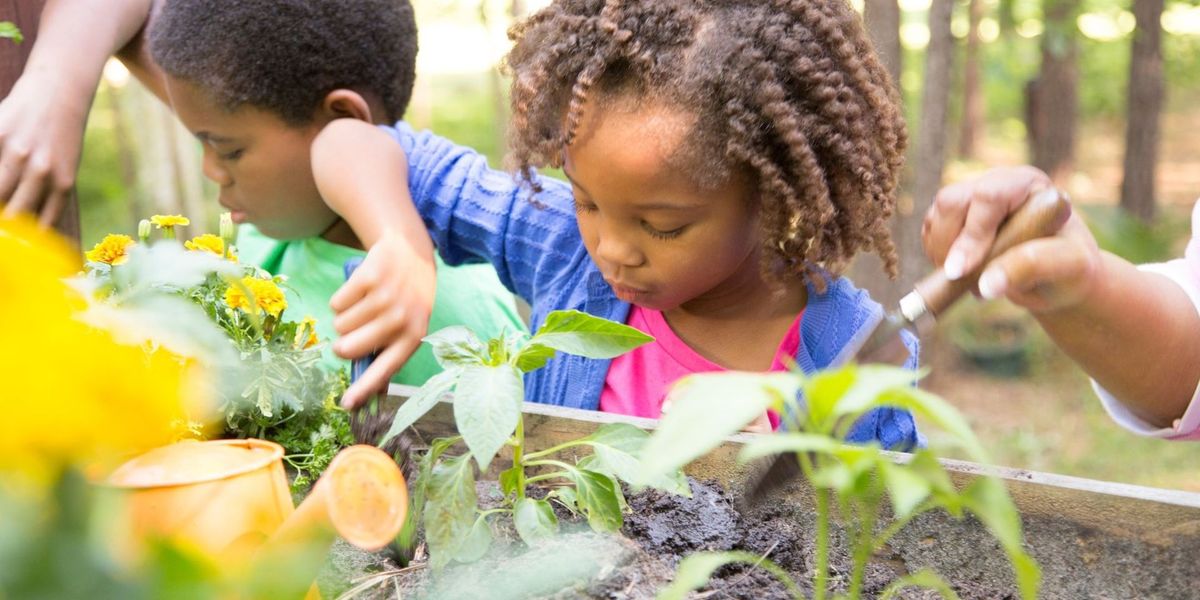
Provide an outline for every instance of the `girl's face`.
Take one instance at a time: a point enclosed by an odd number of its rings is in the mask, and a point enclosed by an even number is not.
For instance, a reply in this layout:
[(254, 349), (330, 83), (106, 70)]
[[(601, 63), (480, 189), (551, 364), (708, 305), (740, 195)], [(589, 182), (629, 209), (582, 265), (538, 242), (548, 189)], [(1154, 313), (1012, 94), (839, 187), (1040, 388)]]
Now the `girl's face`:
[(757, 250), (757, 222), (752, 208), (750, 184), (736, 177), (712, 189), (703, 189), (669, 161), (695, 122), (691, 115), (651, 105), (622, 110), (605, 107), (599, 110), (594, 100), (585, 104), (575, 141), (565, 150), (564, 171), (572, 183), (581, 234), (588, 252), (620, 299), (651, 309), (668, 311), (694, 304), (732, 302), (762, 287)]

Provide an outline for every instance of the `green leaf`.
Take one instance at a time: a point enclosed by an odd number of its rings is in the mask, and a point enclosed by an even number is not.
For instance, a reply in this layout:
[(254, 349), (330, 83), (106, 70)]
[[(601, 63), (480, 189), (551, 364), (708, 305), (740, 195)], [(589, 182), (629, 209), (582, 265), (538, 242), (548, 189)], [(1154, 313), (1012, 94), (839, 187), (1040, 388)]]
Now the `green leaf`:
[(454, 560), (465, 563), (475, 562), (484, 556), (492, 543), (493, 534), (485, 516), (481, 515), (477, 519), (455, 553)]
[(517, 493), (517, 489), (519, 482), (522, 467), (518, 466), (514, 466), (501, 472), (499, 476), (499, 483), (501, 488), (502, 494), (506, 497)]
[(645, 479), (639, 458), (641, 450), (650, 435), (638, 427), (625, 423), (613, 423), (602, 426), (590, 435), (577, 441), (592, 446), (595, 453), (581, 461), (579, 466), (599, 472), (624, 481), (638, 488), (648, 486), (675, 494), (690, 497), (691, 492), (684, 474), (679, 470), (650, 479)]
[(856, 367), (852, 366), (846, 368), (853, 374), (853, 384), (833, 405), (832, 416), (837, 417), (862, 414), (871, 409), (887, 405), (880, 401), (888, 391), (911, 389), (919, 377), (918, 373), (904, 368), (880, 365), (868, 365)]
[(717, 569), (732, 563), (743, 563), (762, 568), (778, 578), (795, 598), (806, 597), (785, 570), (765, 557), (743, 551), (729, 551), (727, 552), (701, 552), (690, 555), (680, 562), (673, 582), (657, 594), (657, 600), (683, 600), (688, 598), (689, 593), (704, 587)]
[(907, 517), (931, 494), (932, 484), (905, 466), (892, 463), (885, 458), (878, 465), (893, 508), (894, 518), (899, 519)]
[(1024, 551), (1020, 517), (1004, 485), (1000, 480), (990, 477), (979, 477), (971, 482), (962, 493), (963, 502), (967, 507), (988, 529), (1001, 544), (1009, 558), (1013, 568), (1022, 597), (1028, 599), (1037, 597), (1041, 581), (1040, 570), (1035, 561)]
[(536, 334), (531, 341), (531, 345), (540, 345), (571, 354), (597, 359), (613, 358), (651, 341), (652, 337), (634, 328), (575, 310), (550, 312)]
[(577, 495), (574, 488), (567, 486), (563, 486), (555, 489), (547, 495), (547, 499), (556, 499), (573, 514), (579, 514), (578, 504)]
[(446, 369), (429, 379), (420, 389), (403, 403), (396, 412), (392, 425), (377, 444), (382, 446), (409, 427), (434, 407), (441, 397), (450, 392), (459, 377), (459, 369)]
[(556, 349), (540, 344), (530, 343), (520, 350), (514, 360), (514, 365), (523, 372), (527, 373), (542, 368), (556, 353)]
[(923, 569), (915, 573), (898, 578), (886, 588), (879, 597), (880, 600), (887, 600), (893, 597), (902, 590), (911, 587), (929, 589), (937, 592), (946, 600), (959, 600), (959, 597), (948, 583), (933, 571), (927, 569)]
[(753, 461), (767, 456), (771, 456), (788, 452), (813, 452), (830, 453), (836, 448), (841, 445), (839, 441), (827, 436), (786, 431), (767, 436), (762, 436), (746, 444), (742, 449), (739, 455), (739, 461), (744, 463)]
[(482, 470), (486, 469), (498, 451), (512, 435), (519, 421), (524, 394), (523, 381), (520, 374), (512, 365), (502, 364), (497, 366), (483, 366), (475, 365), (464, 367), (459, 377), (454, 400), (455, 419), (460, 432)]
[(558, 528), (558, 521), (549, 502), (545, 500), (536, 500), (529, 498), (520, 498), (513, 507), (514, 523), (518, 533), (524, 542), (529, 546), (533, 546), (539, 541), (557, 534)]
[(429, 344), (438, 363), (445, 369), (468, 365), (483, 364), (486, 360), (486, 347), (473, 331), (464, 326), (454, 326), (445, 328), (425, 337), (423, 341)]
[(761, 415), (778, 397), (793, 398), (800, 385), (801, 377), (788, 373), (757, 374), (734, 372), (692, 375), (679, 380), (669, 392), (670, 410), (662, 418), (641, 453), (643, 468), (643, 480), (655, 480), (681, 468), (688, 463), (719, 445), (726, 437), (738, 432)]
[(474, 526), (478, 500), (475, 489), (475, 481), (470, 453), (439, 463), (433, 468), (427, 488), (427, 499), (423, 515), (427, 542), (433, 568), (442, 568), (455, 557)]
[(569, 476), (576, 484), (576, 503), (581, 512), (586, 516), (592, 529), (598, 532), (613, 532), (619, 530), (624, 523), (614, 481), (604, 474), (584, 469), (569, 471)]
[(917, 388), (895, 389), (886, 394), (883, 403), (887, 405), (905, 409), (930, 422), (950, 434), (956, 442), (968, 452), (971, 459), (977, 462), (988, 462), (986, 453), (963, 416), (951, 405), (936, 395)]
[(8, 21), (0, 22), (0, 38), (12, 39), (16, 44), (21, 44), (24, 40), (23, 35), (19, 28), (12, 22)]
[(817, 373), (803, 385), (806, 412), (803, 429), (819, 433), (832, 435), (838, 421), (833, 417), (836, 405), (854, 383), (854, 365), (849, 365), (840, 369)]

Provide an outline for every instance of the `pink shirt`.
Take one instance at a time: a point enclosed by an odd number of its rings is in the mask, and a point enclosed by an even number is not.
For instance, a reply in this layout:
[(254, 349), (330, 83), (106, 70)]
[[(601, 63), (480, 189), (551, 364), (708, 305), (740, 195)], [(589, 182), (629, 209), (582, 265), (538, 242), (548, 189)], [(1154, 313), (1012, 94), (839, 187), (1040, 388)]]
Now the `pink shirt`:
[[(650, 418), (659, 418), (663, 401), (670, 386), (679, 379), (692, 373), (719, 372), (728, 370), (702, 356), (680, 339), (670, 327), (661, 312), (632, 306), (626, 324), (654, 337), (655, 341), (640, 347), (611, 361), (600, 400), (600, 411)], [(787, 371), (799, 348), (799, 328), (802, 313), (796, 319), (778, 346), (770, 371)], [(772, 428), (778, 427), (778, 415), (769, 413)]]

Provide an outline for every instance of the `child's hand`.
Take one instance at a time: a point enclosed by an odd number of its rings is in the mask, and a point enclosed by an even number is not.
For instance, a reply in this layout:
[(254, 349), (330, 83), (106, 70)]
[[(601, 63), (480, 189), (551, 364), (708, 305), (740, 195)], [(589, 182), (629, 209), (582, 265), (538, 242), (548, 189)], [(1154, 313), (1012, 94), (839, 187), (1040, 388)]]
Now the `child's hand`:
[[(922, 235), (926, 253), (934, 264), (944, 269), (947, 276), (955, 280), (979, 265), (987, 254), (1002, 222), (1034, 193), (1051, 185), (1049, 177), (1031, 166), (991, 170), (974, 179), (946, 187), (939, 192), (924, 221)], [(1085, 298), (1095, 283), (1100, 266), (1100, 253), (1095, 240), (1077, 213), (1073, 213), (1058, 235), (1021, 244), (993, 260), (980, 277), (979, 292), (985, 298), (1006, 297), (1013, 302), (1034, 312), (1048, 312), (1077, 305)]]
[(343, 358), (355, 359), (379, 350), (379, 355), (365, 372), (343, 395), (342, 406), (348, 409), (358, 406), (377, 393), (385, 392), (390, 379), (417, 349), (426, 334), (435, 294), (436, 274), (432, 260), (422, 254), (411, 241), (397, 234), (385, 234), (371, 247), (364, 262), (332, 298), (330, 304), (336, 315), (333, 325), (340, 337), (333, 345), (334, 352)]

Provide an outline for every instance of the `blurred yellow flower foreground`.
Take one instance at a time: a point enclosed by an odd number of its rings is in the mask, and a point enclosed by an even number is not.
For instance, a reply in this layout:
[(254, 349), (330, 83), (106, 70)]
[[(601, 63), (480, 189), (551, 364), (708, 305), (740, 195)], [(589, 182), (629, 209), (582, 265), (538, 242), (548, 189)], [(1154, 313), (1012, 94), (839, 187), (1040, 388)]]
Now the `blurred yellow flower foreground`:
[(131, 454), (172, 441), (173, 424), (185, 420), (185, 388), (200, 389), (185, 383), (187, 367), (163, 351), (147, 353), (142, 348), (120, 345), (106, 332), (88, 327), (71, 316), (83, 306), (83, 300), (63, 283), (63, 278), (76, 274), (81, 269), (75, 251), (55, 234), (39, 231), (31, 221), (20, 219), (0, 221), (0, 301), (0, 315), (4, 315), (5, 326), (0, 329), (0, 398), (5, 416), (0, 421), (0, 480), (7, 474), (25, 474), (44, 481), (69, 464), (97, 467), (123, 460)]

